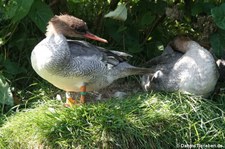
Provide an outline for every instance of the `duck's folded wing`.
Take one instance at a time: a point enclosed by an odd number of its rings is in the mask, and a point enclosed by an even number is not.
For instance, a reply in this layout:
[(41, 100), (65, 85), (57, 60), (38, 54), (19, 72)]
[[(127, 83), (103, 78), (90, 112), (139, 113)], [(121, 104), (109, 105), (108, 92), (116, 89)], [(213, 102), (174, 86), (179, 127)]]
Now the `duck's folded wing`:
[(84, 41), (72, 40), (68, 40), (68, 44), (70, 49), (71, 55), (71, 56), (76, 57), (89, 57), (93, 59), (99, 60), (105, 63), (107, 63), (113, 65), (118, 65), (118, 64), (127, 60), (127, 57), (131, 57), (132, 56), (128, 54), (123, 52), (116, 51), (112, 51), (105, 49), (101, 47), (95, 46), (89, 43)]

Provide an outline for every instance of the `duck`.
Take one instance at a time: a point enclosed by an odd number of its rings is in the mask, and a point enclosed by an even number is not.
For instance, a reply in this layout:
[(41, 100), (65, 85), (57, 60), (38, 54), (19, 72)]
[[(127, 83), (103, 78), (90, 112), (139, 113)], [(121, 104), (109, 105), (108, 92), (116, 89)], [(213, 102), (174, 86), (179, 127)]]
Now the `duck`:
[(185, 36), (178, 36), (172, 41), (167, 45), (165, 49), (161, 55), (154, 58), (147, 62), (144, 66), (152, 69), (155, 72), (143, 75), (141, 79), (141, 84), (144, 90), (147, 91), (154, 90), (159, 91), (172, 92), (179, 91), (190, 94), (203, 97), (209, 97), (214, 90), (218, 80), (219, 76), (218, 68), (215, 60), (212, 54), (198, 43)]
[[(127, 58), (133, 56), (121, 51), (108, 50), (104, 48), (96, 46), (86, 41), (80, 40), (76, 40), (66, 39), (72, 37), (85, 38), (95, 40), (100, 42), (107, 43), (108, 41), (91, 33), (88, 29), (86, 22), (76, 17), (69, 15), (66, 14), (62, 15), (55, 15), (48, 23), (46, 34), (46, 37), (36, 45), (31, 53), (31, 64), (34, 70), (39, 76), (55, 86), (60, 89), (66, 91), (67, 100), (66, 101), (66, 105), (69, 106), (76, 104), (85, 103), (85, 96), (86, 92), (95, 91), (106, 87), (118, 79), (132, 75), (142, 75), (150, 72), (150, 68), (142, 68), (131, 65), (127, 62)], [(71, 97), (70, 92), (80, 92), (80, 100), (76, 100)]]

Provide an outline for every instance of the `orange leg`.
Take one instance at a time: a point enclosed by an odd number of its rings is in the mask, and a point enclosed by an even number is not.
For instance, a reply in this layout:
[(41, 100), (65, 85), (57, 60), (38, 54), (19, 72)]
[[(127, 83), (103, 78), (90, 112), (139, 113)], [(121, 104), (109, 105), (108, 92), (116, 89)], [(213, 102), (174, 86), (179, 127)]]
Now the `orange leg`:
[(86, 85), (84, 85), (80, 87), (80, 95), (81, 93), (80, 99), (80, 103), (84, 103), (85, 101), (86, 89)]
[(75, 104), (77, 104), (77, 101), (72, 98), (69, 92), (66, 93), (66, 99), (67, 97), (65, 105), (67, 107), (71, 107)]
[[(80, 104), (78, 102), (71, 97), (70, 92), (66, 92), (66, 97), (67, 99), (65, 105), (67, 107), (71, 107), (75, 104)], [(81, 94), (80, 98), (80, 102), (82, 105), (85, 101), (86, 90), (86, 86), (84, 83), (83, 86), (80, 87), (80, 94)]]

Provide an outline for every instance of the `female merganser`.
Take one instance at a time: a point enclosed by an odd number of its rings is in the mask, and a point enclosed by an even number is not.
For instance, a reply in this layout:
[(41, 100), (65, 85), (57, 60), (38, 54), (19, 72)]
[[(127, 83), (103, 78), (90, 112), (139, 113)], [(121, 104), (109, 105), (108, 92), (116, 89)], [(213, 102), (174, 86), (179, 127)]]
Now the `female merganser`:
[[(46, 38), (36, 45), (32, 52), (31, 57), (31, 61), (33, 69), (37, 72), (37, 74), (55, 86), (67, 92), (81, 92), (81, 96), (80, 101), (82, 104), (84, 101), (84, 95), (86, 91), (98, 90), (107, 86), (111, 84), (114, 80), (131, 75), (145, 74), (150, 72), (150, 69), (135, 67), (129, 64), (125, 60), (125, 58), (130, 55), (126, 53), (115, 51), (109, 51), (103, 48), (95, 46), (87, 42), (83, 41), (71, 40), (67, 40), (64, 36), (73, 37), (83, 37), (107, 43), (107, 40), (101, 38), (94, 35), (89, 32), (86, 23), (82, 20), (72, 16), (66, 15), (61, 15), (59, 16), (54, 16), (49, 22), (47, 29)], [(68, 104), (75, 103), (75, 100), (68, 96)]]
[(144, 75), (142, 78), (142, 85), (145, 90), (171, 91), (178, 91), (178, 90), (196, 95), (199, 95), (205, 97), (209, 96), (214, 90), (216, 84), (219, 77), (218, 69), (215, 61), (213, 57), (210, 52), (196, 42), (189, 39), (189, 38), (181, 36), (174, 39), (165, 49), (162, 55), (158, 56), (159, 57), (154, 58), (147, 63), (148, 67), (156, 71), (154, 74)]

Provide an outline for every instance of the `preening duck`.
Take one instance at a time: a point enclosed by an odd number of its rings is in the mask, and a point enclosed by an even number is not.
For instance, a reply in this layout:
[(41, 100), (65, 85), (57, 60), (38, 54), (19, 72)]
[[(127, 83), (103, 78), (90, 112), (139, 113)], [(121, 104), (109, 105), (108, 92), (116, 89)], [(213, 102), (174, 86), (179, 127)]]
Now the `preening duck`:
[(219, 77), (218, 69), (214, 58), (210, 52), (196, 42), (187, 37), (181, 36), (176, 38), (170, 43), (168, 45), (165, 49), (162, 55), (158, 56), (147, 62), (146, 66), (152, 69), (155, 73), (142, 76), (142, 85), (145, 90), (172, 91), (181, 91), (205, 97), (209, 96), (213, 92)]
[[(73, 40), (69, 40), (65, 37), (82, 37), (106, 43), (108, 41), (89, 32), (86, 23), (82, 20), (70, 15), (61, 15), (59, 16), (54, 16), (49, 22), (47, 27), (46, 38), (36, 45), (32, 52), (31, 56), (31, 60), (32, 66), (38, 75), (52, 84), (57, 87), (67, 92), (81, 92), (81, 96), (80, 101), (82, 104), (84, 101), (84, 95), (86, 91), (98, 90), (107, 86), (111, 84), (115, 80), (131, 75), (145, 74), (150, 72), (150, 69), (135, 67), (131, 65), (126, 62), (126, 57), (132, 56), (124, 52), (112, 51), (107, 50), (101, 47), (95, 46), (85, 41)], [(75, 100), (68, 96), (68, 104), (75, 103)]]

